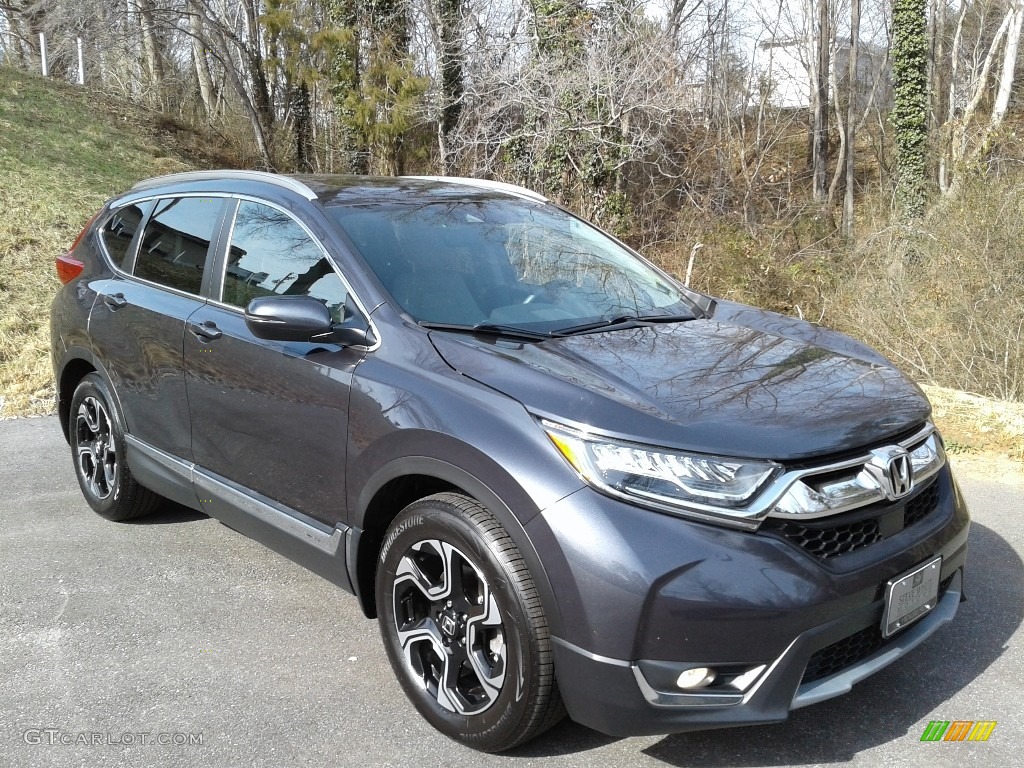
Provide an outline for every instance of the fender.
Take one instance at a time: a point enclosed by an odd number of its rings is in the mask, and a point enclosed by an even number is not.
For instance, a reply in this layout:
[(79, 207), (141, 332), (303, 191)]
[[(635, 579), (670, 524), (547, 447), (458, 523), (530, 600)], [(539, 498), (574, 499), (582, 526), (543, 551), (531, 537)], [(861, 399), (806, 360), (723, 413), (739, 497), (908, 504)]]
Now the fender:
[[(367, 482), (360, 493), (353, 520), (355, 524), (348, 544), (350, 555), (348, 562), (351, 581), (365, 613), (369, 604), (367, 595), (362, 594), (357, 574), (362, 571), (360, 559), (368, 557), (378, 558), (377, 546), (359, 547), (359, 540), (367, 510), (376, 493), (390, 481), (404, 476), (419, 475), (432, 477), (458, 488), (484, 505), (505, 529), (517, 546), (529, 569), (531, 576), (540, 595), (551, 632), (558, 637), (562, 634), (562, 620), (550, 581), (538, 555), (523, 526), (520, 515), (528, 521), (541, 511), (530, 502), (531, 509), (517, 515), (488, 483), (464, 469), (441, 459), (428, 456), (407, 456), (391, 460), (376, 471)], [(498, 465), (494, 464), (495, 475), (519, 488), (520, 494), (528, 498), (517, 482)]]

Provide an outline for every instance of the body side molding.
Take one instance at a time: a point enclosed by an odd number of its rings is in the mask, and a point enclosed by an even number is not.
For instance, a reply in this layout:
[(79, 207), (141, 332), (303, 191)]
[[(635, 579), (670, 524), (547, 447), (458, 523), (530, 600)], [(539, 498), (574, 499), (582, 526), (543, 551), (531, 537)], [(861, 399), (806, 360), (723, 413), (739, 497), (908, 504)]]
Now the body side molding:
[[(337, 557), (341, 543), (349, 528), (340, 523), (332, 529), (298, 512), (255, 496), (227, 481), (198, 467), (192, 463), (166, 453), (127, 433), (125, 438), (129, 451), (129, 461), (134, 473), (148, 485), (153, 482), (161, 487), (153, 489), (165, 496), (168, 485), (175, 485), (181, 490), (175, 479), (182, 481), (210, 496), (214, 497), (238, 511), (330, 556)], [(182, 499), (179, 492), (174, 500), (205, 511), (209, 511), (197, 498), (191, 503)]]

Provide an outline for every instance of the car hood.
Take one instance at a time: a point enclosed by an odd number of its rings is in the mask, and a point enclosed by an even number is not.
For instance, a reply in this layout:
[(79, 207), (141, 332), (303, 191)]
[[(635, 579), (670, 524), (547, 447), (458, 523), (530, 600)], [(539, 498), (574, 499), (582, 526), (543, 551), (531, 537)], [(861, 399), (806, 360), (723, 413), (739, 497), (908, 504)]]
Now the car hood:
[(880, 355), (846, 336), (798, 320), (728, 302), (718, 302), (709, 318), (527, 343), (433, 331), (430, 336), (441, 357), (458, 372), (518, 400), (534, 414), (628, 440), (722, 455), (791, 461), (842, 453), (891, 438), (924, 423), (931, 410), (922, 391)]

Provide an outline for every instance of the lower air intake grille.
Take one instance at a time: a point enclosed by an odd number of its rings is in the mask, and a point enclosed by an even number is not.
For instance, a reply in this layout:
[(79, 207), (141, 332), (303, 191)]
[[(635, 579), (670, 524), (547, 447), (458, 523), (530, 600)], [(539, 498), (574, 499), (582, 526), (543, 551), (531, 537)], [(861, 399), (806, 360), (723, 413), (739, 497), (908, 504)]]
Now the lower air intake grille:
[(783, 522), (775, 526), (769, 524), (770, 528), (798, 546), (811, 555), (820, 559), (826, 559), (851, 552), (881, 541), (882, 537), (877, 519), (869, 519), (852, 523), (828, 527), (813, 527), (791, 522)]
[(923, 520), (938, 508), (939, 500), (939, 494), (938, 483), (933, 482), (909, 502), (906, 507), (904, 517), (904, 528), (909, 527)]
[[(836, 674), (861, 661), (876, 652), (888, 642), (888, 638), (883, 638), (880, 627), (874, 625), (861, 630), (814, 653), (808, 661), (801, 683), (810, 683)], [(940, 599), (944, 595), (952, 580), (952, 574), (940, 583), (938, 593)]]

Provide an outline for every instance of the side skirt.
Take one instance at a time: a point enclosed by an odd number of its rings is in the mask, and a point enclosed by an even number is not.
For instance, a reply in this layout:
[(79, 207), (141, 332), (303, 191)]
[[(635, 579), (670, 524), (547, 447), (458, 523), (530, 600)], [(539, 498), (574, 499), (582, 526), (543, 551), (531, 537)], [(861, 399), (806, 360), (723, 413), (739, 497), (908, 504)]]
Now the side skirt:
[(354, 592), (345, 555), (358, 531), (340, 523), (332, 527), (242, 487), (232, 482), (155, 448), (131, 435), (125, 435), (128, 463), (132, 473), (141, 484), (166, 497), (207, 514), (348, 591)]

